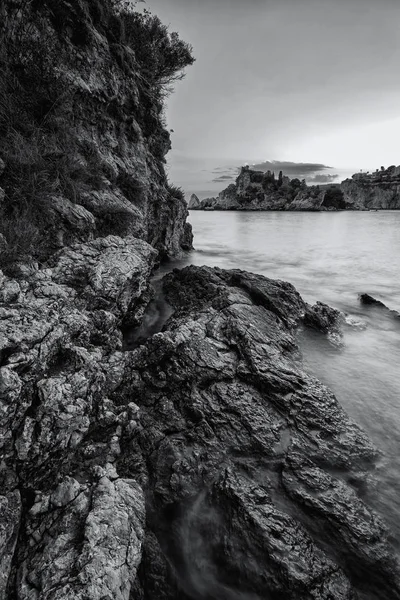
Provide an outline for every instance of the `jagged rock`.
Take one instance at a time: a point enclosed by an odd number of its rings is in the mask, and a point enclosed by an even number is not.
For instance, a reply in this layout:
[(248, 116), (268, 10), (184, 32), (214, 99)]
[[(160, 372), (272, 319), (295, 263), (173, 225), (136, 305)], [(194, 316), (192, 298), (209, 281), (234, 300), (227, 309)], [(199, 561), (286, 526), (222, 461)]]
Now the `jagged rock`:
[(94, 231), (96, 222), (93, 214), (87, 210), (82, 206), (73, 203), (66, 198), (58, 196), (53, 196), (51, 199), (51, 210), (55, 212), (61, 226), (65, 224), (66, 230), (71, 229), (76, 232), (77, 236), (81, 235), (85, 239), (90, 239), (90, 238)]
[[(356, 599), (358, 589), (379, 591), (381, 599), (400, 598), (399, 569), (384, 526), (349, 482), (362, 482), (378, 455), (364, 433), (347, 417), (330, 391), (303, 371), (292, 330), (305, 318), (306, 305), (291, 285), (244, 272), (190, 267), (166, 276), (163, 290), (175, 311), (162, 331), (125, 356), (125, 374), (117, 396), (134, 397), (139, 409), (135, 439), (124, 438), (117, 464), (121, 472), (139, 477), (148, 497), (148, 523), (177, 574), (180, 588), (190, 597), (268, 597), (274, 595), (295, 599)], [(331, 315), (321, 304), (314, 311), (314, 324), (329, 331)], [(316, 490), (318, 497), (307, 501), (306, 486)], [(337, 537), (326, 533), (331, 526), (338, 528)], [(304, 482), (297, 492), (294, 477)]]
[[(121, 324), (130, 310), (141, 313), (156, 252), (140, 239), (109, 237), (61, 250), (47, 269), (29, 271), (0, 308), (1, 486), (9, 508), (0, 514), (0, 529), (6, 542), (1, 557), (3, 590), (7, 585), (6, 597), (28, 600), (119, 599), (171, 600), (198, 597), (265, 597), (271, 593), (293, 599), (353, 600), (360, 585), (359, 571), (372, 591), (381, 585), (383, 600), (398, 598), (398, 571), (384, 526), (348, 482), (363, 482), (378, 454), (364, 434), (346, 415), (328, 389), (303, 371), (294, 335), (296, 327), (304, 321), (328, 334), (335, 322), (336, 312), (323, 304), (310, 308), (290, 284), (243, 272), (191, 267), (165, 277), (164, 292), (174, 312), (162, 330), (133, 351), (121, 352)], [(0, 285), (9, 290), (11, 280), (2, 275)], [(325, 533), (335, 525), (336, 536)]]
[(180, 243), (183, 250), (191, 250), (193, 247), (193, 240), (194, 238), (193, 233), (192, 226), (190, 223), (186, 223), (184, 229), (183, 235)]
[(38, 496), (29, 513), (27, 526), (29, 553), (19, 568), (19, 587), (21, 600), (45, 598), (49, 600), (85, 599), (102, 600), (109, 597), (118, 600), (128, 600), (141, 558), (145, 518), (143, 492), (134, 481), (117, 478), (116, 473), (112, 479), (105, 471), (97, 469), (98, 480), (89, 485), (83, 485), (71, 477), (65, 478), (50, 494)]
[(368, 294), (364, 293), (366, 294), (361, 294), (359, 297), (361, 304), (378, 306), (384, 308), (388, 308), (385, 304), (378, 300)]
[[(0, 253), (5, 251), (7, 248), (8, 244), (6, 239), (3, 234), (0, 233)], [(1, 191), (0, 194), (1, 196)], [(1, 202), (1, 197), (0, 200)]]
[(195, 195), (197, 194), (192, 194), (190, 198), (188, 206), (189, 210), (195, 210), (200, 208), (201, 206), (201, 204), (199, 198)]
[(304, 324), (308, 326), (316, 329), (326, 334), (341, 336), (340, 326), (344, 323), (344, 317), (341, 312), (321, 302), (317, 302), (314, 306), (306, 305), (306, 310), (304, 318)]
[(6, 598), (6, 591), (8, 579), (17, 541), (19, 528), (22, 512), (21, 498), (18, 489), (0, 497), (0, 598)]
[(381, 308), (390, 313), (394, 316), (400, 318), (400, 313), (387, 307), (384, 303), (365, 293), (366, 294), (361, 294), (359, 297), (360, 303), (367, 306), (371, 306)]
[(97, 220), (97, 225), (100, 232), (106, 231), (116, 235), (130, 235), (135, 237), (144, 238), (146, 234), (144, 226), (144, 216), (140, 208), (133, 204), (118, 190), (108, 188), (97, 191), (95, 190), (90, 193), (83, 194), (81, 201), (85, 207), (93, 213)]
[[(398, 598), (400, 582), (398, 565), (386, 541), (389, 533), (381, 519), (361, 501), (354, 491), (342, 481), (333, 477), (299, 455), (289, 455), (282, 476), (283, 485), (288, 494), (317, 522), (323, 522), (322, 531), (327, 537), (333, 537), (339, 552), (343, 552), (343, 559), (358, 572), (358, 576), (368, 578), (369, 569), (375, 569), (377, 574), (375, 585), (376, 589), (383, 597)], [(358, 543), (354, 545), (354, 532)], [(371, 585), (370, 581), (366, 587), (368, 592)]]
[(105, 238), (99, 238), (88, 244), (72, 246), (66, 249), (57, 257), (57, 261), (52, 273), (53, 282), (74, 286), (90, 303), (91, 308), (106, 308), (112, 311), (116, 309), (123, 313), (126, 312), (133, 298), (140, 296), (143, 291), (147, 286), (150, 271), (155, 261), (156, 253), (150, 246), (135, 238), (129, 237), (124, 239), (114, 236), (109, 236)]
[[(0, 479), (2, 487), (0, 529), (3, 533), (0, 588), (4, 591), (6, 585), (22, 599), (113, 598), (128, 600), (141, 557), (141, 547), (144, 535), (144, 499), (140, 486), (129, 477), (119, 477), (113, 465), (121, 452), (120, 439), (125, 429), (134, 433), (138, 407), (132, 403), (120, 408), (107, 398), (121, 383), (124, 372), (120, 324), (130, 309), (135, 310), (147, 293), (150, 275), (157, 256), (156, 251), (143, 240), (110, 236), (63, 249), (53, 259), (50, 267), (26, 272), (26, 279), (15, 281), (0, 275), (0, 446), (1, 458)], [(16, 535), (22, 519), (21, 541), (16, 545)], [(23, 499), (22, 506), (18, 505), (19, 493)]]

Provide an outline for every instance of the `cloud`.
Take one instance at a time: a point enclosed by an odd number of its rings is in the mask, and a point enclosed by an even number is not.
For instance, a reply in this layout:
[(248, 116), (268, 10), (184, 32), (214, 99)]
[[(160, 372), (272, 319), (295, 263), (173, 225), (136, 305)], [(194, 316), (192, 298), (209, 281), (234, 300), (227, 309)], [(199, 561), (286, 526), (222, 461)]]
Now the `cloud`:
[(331, 183), (335, 180), (338, 179), (339, 175), (337, 174), (318, 174), (313, 177), (308, 179), (309, 184), (310, 183), (314, 183), (327, 184)]
[(271, 161), (266, 161), (256, 164), (249, 165), (252, 169), (265, 172), (269, 170), (271, 171), (275, 171), (276, 175), (281, 170), (285, 176), (286, 175), (292, 178), (296, 177), (301, 179), (306, 178), (328, 169), (332, 169), (332, 167), (318, 163), (299, 163), (287, 161), (280, 161), (275, 160)]
[(231, 181), (235, 179), (235, 177), (231, 175), (222, 175), (212, 180), (212, 182), (213, 182), (217, 183), (222, 181), (226, 181), (230, 180)]
[(236, 173), (239, 171), (240, 167), (236, 166), (232, 167), (218, 167), (214, 168), (211, 172), (214, 174), (223, 174), (227, 175), (229, 174)]

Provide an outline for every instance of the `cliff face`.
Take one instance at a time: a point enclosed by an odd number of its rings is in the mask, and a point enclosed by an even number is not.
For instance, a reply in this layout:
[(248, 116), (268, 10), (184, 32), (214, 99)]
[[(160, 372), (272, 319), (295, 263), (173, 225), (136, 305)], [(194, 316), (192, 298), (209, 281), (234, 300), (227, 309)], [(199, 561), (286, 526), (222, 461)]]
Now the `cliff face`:
[(341, 187), (345, 201), (349, 208), (358, 210), (373, 209), (400, 209), (400, 166), (397, 167), (393, 166), (386, 169), (382, 169), (372, 174), (355, 174), (351, 179), (347, 179), (341, 183)]
[(267, 210), (291, 210), (318, 211), (344, 209), (345, 205), (342, 192), (336, 187), (330, 187), (321, 189), (317, 186), (309, 186), (297, 179), (291, 180), (281, 174), (279, 178), (275, 180), (275, 175), (270, 172), (265, 173), (253, 171), (244, 166), (241, 171), (235, 183), (230, 185), (215, 198), (206, 199), (196, 205), (189, 205), (189, 209), (242, 210), (262, 211)]
[(118, 12), (113, 3), (105, 0), (57, 0), (53, 2), (3, 2), (1, 8), (2, 35), (1, 56), (3, 79), (1, 92), (0, 125), (1, 132), (0, 155), (4, 163), (0, 183), (3, 190), (0, 231), (9, 242), (10, 253), (31, 254), (42, 259), (64, 245), (111, 234), (136, 236), (150, 243), (164, 255), (175, 255), (191, 246), (190, 228), (186, 223), (187, 209), (182, 192), (168, 183), (164, 168), (165, 156), (170, 147), (170, 136), (164, 126), (163, 111), (164, 88), (174, 77), (174, 73), (193, 61), (188, 47), (176, 38), (172, 38), (156, 18)]

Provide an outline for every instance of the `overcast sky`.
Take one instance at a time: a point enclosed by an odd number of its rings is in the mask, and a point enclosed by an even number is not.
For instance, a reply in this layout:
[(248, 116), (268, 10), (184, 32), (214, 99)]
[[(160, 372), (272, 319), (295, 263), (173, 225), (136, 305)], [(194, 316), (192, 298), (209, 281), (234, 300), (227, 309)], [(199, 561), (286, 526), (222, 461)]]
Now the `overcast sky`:
[(400, 0), (147, 0), (147, 7), (194, 47), (196, 61), (168, 101), (168, 126), (175, 130), (172, 135), (173, 151), (169, 156), (172, 178), (191, 192), (199, 188), (212, 190), (225, 188), (215, 179), (231, 174), (229, 169), (244, 163), (261, 163), (265, 161), (285, 161), (325, 165), (334, 169), (308, 169), (309, 178), (321, 173), (341, 176), (362, 169), (366, 170), (400, 163), (400, 34)]

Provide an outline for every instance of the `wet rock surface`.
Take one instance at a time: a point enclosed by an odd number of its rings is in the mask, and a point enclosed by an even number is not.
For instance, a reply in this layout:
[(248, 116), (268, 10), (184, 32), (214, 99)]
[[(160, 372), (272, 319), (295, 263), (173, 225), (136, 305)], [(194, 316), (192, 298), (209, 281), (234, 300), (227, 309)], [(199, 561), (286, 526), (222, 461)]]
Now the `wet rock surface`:
[(168, 274), (163, 281), (164, 294), (173, 312), (162, 329), (131, 351), (122, 352), (122, 326), (131, 313), (139, 321), (150, 298), (148, 284), (156, 253), (141, 239), (109, 237), (62, 250), (46, 269), (27, 271), (17, 280), (1, 276), (0, 333), (1, 364), (0, 373), (1, 433), (0, 596), (12, 600), (116, 599), (120, 600), (227, 599), (400, 599), (399, 572), (384, 524), (361, 496), (379, 454), (358, 426), (350, 420), (327, 388), (304, 371), (294, 336), (298, 326), (312, 326), (326, 335), (337, 329), (341, 314), (324, 305), (308, 306), (290, 284), (237, 270), (190, 267)]
[(238, 271), (191, 267), (167, 276), (164, 285), (167, 300), (176, 309), (162, 333), (155, 335), (147, 344), (126, 355), (125, 384), (140, 408), (138, 439), (121, 458), (121, 468), (130, 470), (135, 446), (144, 456), (143, 463), (134, 465), (149, 494), (148, 522), (177, 574), (179, 584), (191, 598), (356, 598), (360, 588), (370, 598), (399, 598), (397, 564), (388, 541), (388, 533), (378, 517), (367, 507), (350, 482), (362, 483), (377, 454), (362, 431), (347, 417), (330, 391), (303, 371), (293, 335), (294, 326), (305, 318), (307, 307), (291, 285)]
[(382, 302), (381, 301), (366, 293), (364, 293), (359, 295), (359, 299), (361, 304), (365, 306), (369, 306), (373, 308), (378, 308), (384, 310), (388, 314), (396, 318), (400, 318), (400, 314), (398, 311), (391, 309)]
[[(22, 268), (18, 281), (1, 275), (0, 288), (0, 422), (1, 486), (0, 507), (0, 597), (28, 599), (51, 598), (128, 598), (140, 560), (145, 528), (144, 494), (139, 484), (129, 477), (120, 478), (113, 464), (120, 451), (119, 444), (122, 428), (119, 414), (107, 397), (118, 384), (123, 368), (121, 323), (129, 311), (140, 312), (140, 301), (147, 293), (150, 276), (157, 254), (153, 248), (141, 240), (111, 236), (63, 249), (46, 269)], [(124, 418), (129, 414), (135, 415), (135, 408), (126, 408)]]

